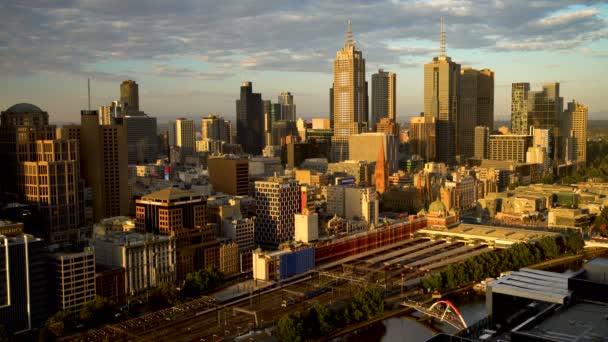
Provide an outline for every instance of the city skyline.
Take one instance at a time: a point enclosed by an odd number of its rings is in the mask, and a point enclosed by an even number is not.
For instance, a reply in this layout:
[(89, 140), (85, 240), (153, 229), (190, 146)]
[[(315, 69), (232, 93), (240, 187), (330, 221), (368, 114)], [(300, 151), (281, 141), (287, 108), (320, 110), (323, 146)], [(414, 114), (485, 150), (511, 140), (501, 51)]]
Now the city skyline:
[[(608, 108), (601, 100), (601, 93), (608, 71), (601, 66), (608, 56), (607, 6), (601, 1), (589, 1), (581, 5), (573, 5), (566, 1), (530, 4), (516, 2), (484, 4), (454, 1), (426, 1), (405, 4), (375, 3), (344, 10), (344, 4), (240, 5), (224, 5), (218, 8), (209, 5), (183, 4), (171, 9), (169, 4), (133, 6), (138, 12), (131, 12), (120, 4), (87, 2), (70, 5), (53, 5), (1, 4), (3, 23), (7, 27), (0, 39), (0, 68), (4, 76), (0, 102), (6, 108), (15, 103), (31, 102), (49, 112), (53, 122), (79, 122), (79, 110), (86, 108), (86, 77), (92, 80), (92, 109), (120, 98), (116, 87), (122, 80), (133, 79), (140, 85), (141, 109), (163, 121), (179, 116), (200, 117), (213, 112), (234, 120), (234, 99), (242, 80), (252, 81), (264, 99), (274, 99), (283, 91), (290, 91), (295, 96), (299, 117), (326, 117), (329, 99), (326, 89), (331, 87), (332, 58), (342, 42), (346, 20), (351, 17), (357, 43), (365, 53), (367, 64), (366, 80), (380, 67), (398, 74), (397, 121), (405, 121), (422, 110), (423, 64), (439, 53), (439, 16), (445, 16), (448, 54), (459, 64), (476, 68), (489, 68), (496, 72), (495, 119), (509, 119), (511, 82), (530, 82), (533, 89), (546, 82), (560, 82), (566, 101), (575, 99), (589, 105), (589, 119), (603, 118)], [(191, 16), (198, 16), (201, 23), (184, 25)], [(115, 20), (117, 11), (130, 20)], [(384, 13), (382, 24), (375, 19), (377, 13)], [(38, 25), (28, 25), (28, 19), (37, 21)]]

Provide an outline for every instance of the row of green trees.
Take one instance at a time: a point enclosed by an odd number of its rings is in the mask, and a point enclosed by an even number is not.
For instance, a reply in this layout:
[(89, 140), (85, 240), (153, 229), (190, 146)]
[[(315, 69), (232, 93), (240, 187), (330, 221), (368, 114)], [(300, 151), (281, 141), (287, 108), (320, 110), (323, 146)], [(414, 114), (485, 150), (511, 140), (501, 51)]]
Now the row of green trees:
[(432, 273), (422, 281), (422, 285), (428, 289), (437, 289), (441, 291), (453, 289), (491, 277), (496, 277), (502, 272), (514, 270), (564, 255), (575, 254), (581, 251), (584, 245), (582, 238), (578, 235), (570, 236), (544, 237), (535, 243), (521, 243), (515, 244), (509, 248), (493, 252), (488, 252), (469, 258), (462, 262), (451, 265), (439, 272)]
[(276, 328), (272, 334), (280, 341), (292, 341), (297, 342), (320, 338), (327, 335), (333, 331), (351, 324), (363, 321), (368, 320), (384, 312), (384, 299), (382, 290), (378, 288), (366, 288), (356, 293), (351, 300), (345, 305), (337, 309), (333, 309), (321, 304), (316, 304), (303, 313), (298, 312), (284, 316), (280, 319)]

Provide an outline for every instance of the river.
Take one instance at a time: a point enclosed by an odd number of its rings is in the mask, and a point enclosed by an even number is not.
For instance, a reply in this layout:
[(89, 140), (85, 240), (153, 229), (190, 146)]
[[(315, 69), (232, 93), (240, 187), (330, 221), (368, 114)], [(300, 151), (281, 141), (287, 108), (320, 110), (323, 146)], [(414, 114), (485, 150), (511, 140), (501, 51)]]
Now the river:
[[(430, 323), (424, 322), (418, 322), (416, 319), (423, 316), (419, 313), (415, 313), (410, 316), (394, 317), (385, 320), (381, 323), (374, 324), (364, 331), (348, 336), (347, 341), (393, 342), (423, 342), (440, 332), (453, 333), (457, 330), (450, 325), (439, 322), (435, 320)], [(451, 300), (461, 313), (469, 326), (473, 324), (486, 316), (485, 305), (485, 296), (481, 295), (462, 295), (451, 299)]]
[[(424, 342), (440, 332), (444, 332), (452, 334), (456, 332), (456, 329), (449, 325), (435, 320), (431, 322), (418, 322), (417, 319), (423, 316), (417, 312), (409, 316), (395, 317), (387, 319), (380, 323), (374, 324), (367, 329), (351, 335), (347, 337), (348, 341), (392, 342)], [(486, 316), (485, 303), (485, 295), (473, 294), (463, 294), (449, 299), (458, 309), (469, 326), (477, 322)], [(582, 266), (582, 261), (577, 261), (547, 269), (548, 271), (564, 273), (577, 272)]]

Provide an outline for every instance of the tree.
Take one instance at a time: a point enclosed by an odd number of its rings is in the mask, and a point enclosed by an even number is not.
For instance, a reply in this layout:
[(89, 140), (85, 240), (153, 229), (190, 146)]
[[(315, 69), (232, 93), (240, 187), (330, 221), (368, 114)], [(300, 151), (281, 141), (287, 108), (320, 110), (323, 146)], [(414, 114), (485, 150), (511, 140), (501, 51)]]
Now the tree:
[(333, 313), (327, 306), (317, 303), (316, 302), (309, 310), (304, 318), (304, 325), (305, 335), (309, 337), (316, 338), (322, 337), (329, 333), (333, 330), (335, 326), (335, 322)]
[(45, 325), (52, 336), (56, 338), (61, 337), (65, 334), (66, 325), (72, 325), (75, 317), (73, 313), (63, 310), (65, 311), (60, 311), (48, 319)]
[(216, 288), (221, 285), (222, 276), (218, 268), (214, 266), (210, 268), (190, 273), (187, 275), (184, 283), (183, 292), (184, 296), (189, 297), (196, 297), (205, 292)]
[(149, 301), (150, 307), (154, 310), (165, 308), (174, 305), (177, 301), (177, 289), (173, 283), (160, 283), (158, 286), (150, 290), (149, 294)]
[(106, 322), (111, 319), (112, 313), (111, 309), (114, 304), (113, 302), (104, 297), (96, 296), (94, 300), (85, 303), (81, 309), (79, 315), (79, 319), (85, 323), (89, 323), (94, 325)]
[(273, 335), (280, 341), (298, 342), (304, 340), (305, 336), (304, 324), (302, 315), (298, 312), (290, 315), (286, 315), (281, 318), (278, 323), (277, 326), (273, 332)]

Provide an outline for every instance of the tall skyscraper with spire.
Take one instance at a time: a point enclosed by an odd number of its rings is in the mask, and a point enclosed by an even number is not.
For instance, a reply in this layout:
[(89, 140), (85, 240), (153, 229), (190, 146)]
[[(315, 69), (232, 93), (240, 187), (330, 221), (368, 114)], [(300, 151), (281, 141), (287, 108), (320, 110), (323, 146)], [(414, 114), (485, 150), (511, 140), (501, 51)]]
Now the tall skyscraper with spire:
[(446, 54), (446, 37), (444, 27), (444, 20), (442, 16), (441, 22), (440, 45), (441, 48), (439, 56), (433, 58), (433, 62), (425, 64), (424, 69), (424, 116), (427, 118), (436, 118), (437, 125), (436, 134), (436, 160), (450, 164), (454, 162), (455, 148), (457, 141), (456, 136), (456, 132), (460, 95), (460, 65), (454, 62)]
[(368, 119), (368, 108), (367, 83), (365, 80), (365, 61), (361, 51), (357, 48), (352, 35), (351, 22), (349, 18), (346, 40), (343, 48), (337, 52), (334, 62), (333, 110), (333, 126), (334, 134), (332, 138), (332, 161), (337, 162), (342, 161), (348, 158), (349, 153), (348, 146), (348, 136), (360, 133), (363, 127), (367, 127)]

